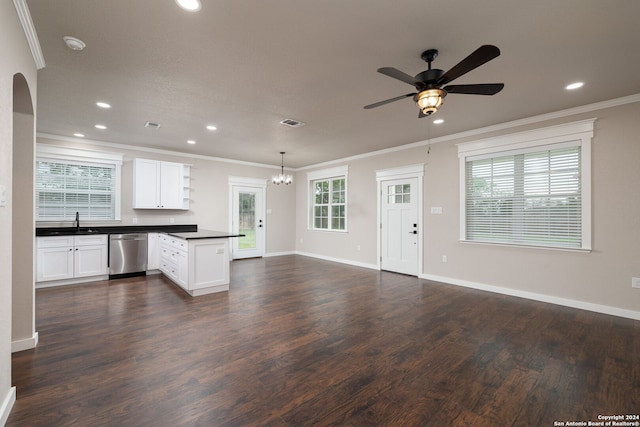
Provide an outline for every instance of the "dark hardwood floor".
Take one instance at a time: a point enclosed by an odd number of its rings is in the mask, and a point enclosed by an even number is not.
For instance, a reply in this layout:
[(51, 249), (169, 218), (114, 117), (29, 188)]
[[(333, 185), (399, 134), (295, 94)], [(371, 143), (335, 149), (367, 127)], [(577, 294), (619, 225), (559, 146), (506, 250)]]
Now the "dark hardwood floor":
[(13, 379), (18, 396), (7, 426), (448, 426), (553, 426), (555, 421), (598, 421), (598, 415), (637, 414), (640, 410), (640, 322), (421, 280), (413, 277), (353, 267), (299, 256), (233, 261), (231, 292), (191, 298), (159, 275), (39, 290), (36, 297), (39, 346), (13, 355)]

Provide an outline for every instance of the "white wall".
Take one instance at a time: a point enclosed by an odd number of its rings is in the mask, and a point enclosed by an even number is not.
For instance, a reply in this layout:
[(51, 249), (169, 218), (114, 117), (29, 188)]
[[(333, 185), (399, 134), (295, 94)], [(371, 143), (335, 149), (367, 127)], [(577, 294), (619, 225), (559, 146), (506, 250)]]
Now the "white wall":
[[(640, 181), (640, 102), (577, 114), (489, 133), (433, 144), (429, 154), (424, 146), (341, 162), (330, 165), (349, 164), (348, 233), (334, 233), (308, 230), (307, 186), (303, 184), (308, 169), (297, 173), (297, 190), (296, 251), (337, 259), (359, 265), (376, 266), (376, 184), (375, 171), (419, 163), (425, 163), (423, 210), (424, 249), (422, 277), (513, 294), (631, 317), (640, 318), (640, 290), (631, 288), (631, 277), (640, 277), (640, 200), (637, 193)], [(459, 162), (456, 143), (585, 119), (597, 117), (592, 145), (592, 217), (593, 249), (590, 253), (459, 243)], [(443, 207), (443, 215), (430, 215), (431, 206)], [(442, 263), (442, 255), (447, 255), (448, 263)]]
[[(73, 140), (68, 141), (39, 137), (37, 143), (123, 154), (122, 179), (122, 220), (104, 225), (133, 225), (135, 219), (138, 225), (169, 225), (172, 218), (175, 224), (196, 224), (202, 229), (229, 231), (229, 191), (228, 176), (269, 179), (278, 169), (247, 164), (219, 161), (185, 154), (155, 151), (145, 151), (135, 147), (113, 147), (80, 142)], [(186, 211), (174, 210), (132, 209), (133, 162), (134, 158), (143, 158), (191, 164), (190, 197), (190, 209)], [(266, 193), (266, 206), (273, 212), (265, 217), (266, 231), (266, 253), (293, 252), (295, 244), (295, 229), (290, 226), (295, 220), (295, 183), (289, 186), (275, 186), (268, 181)], [(37, 226), (69, 226), (70, 223), (37, 222)], [(81, 225), (85, 226), (101, 224), (81, 221)]]
[(23, 31), (18, 19), (13, 3), (9, 0), (0, 2), (0, 26), (2, 33), (0, 40), (0, 51), (2, 55), (0, 62), (0, 184), (7, 189), (7, 206), (0, 208), (0, 278), (0, 425), (8, 415), (8, 400), (13, 396), (14, 390), (11, 386), (12, 275), (12, 180), (13, 146), (13, 89), (14, 75), (20, 73), (24, 75), (31, 91), (31, 97), (35, 104), (37, 83), (35, 65)]

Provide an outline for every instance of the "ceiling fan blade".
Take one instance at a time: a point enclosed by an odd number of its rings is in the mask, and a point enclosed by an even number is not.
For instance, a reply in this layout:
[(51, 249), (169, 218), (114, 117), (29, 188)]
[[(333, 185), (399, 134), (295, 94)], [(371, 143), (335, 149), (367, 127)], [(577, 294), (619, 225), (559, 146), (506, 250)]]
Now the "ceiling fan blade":
[(408, 94), (399, 96), (389, 99), (371, 104), (364, 106), (364, 109), (370, 109), (378, 107), (399, 100), (415, 95), (415, 93), (410, 93)]
[(443, 85), (454, 80), (500, 55), (500, 50), (496, 46), (490, 45), (483, 45), (441, 76), (436, 83), (438, 85)]
[(377, 70), (380, 73), (385, 75), (396, 79), (416, 87), (419, 88), (423, 86), (423, 83), (414, 77), (407, 74), (395, 68), (391, 67), (384, 67)]
[(504, 87), (504, 83), (494, 83), (490, 84), (474, 84), (452, 85), (446, 86), (442, 89), (449, 93), (465, 94), (486, 95), (493, 95), (501, 91)]

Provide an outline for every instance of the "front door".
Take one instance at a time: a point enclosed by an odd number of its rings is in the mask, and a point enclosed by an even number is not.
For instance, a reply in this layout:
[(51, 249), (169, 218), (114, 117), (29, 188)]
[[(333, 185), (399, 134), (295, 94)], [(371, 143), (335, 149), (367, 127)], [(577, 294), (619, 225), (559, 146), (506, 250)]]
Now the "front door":
[(233, 259), (260, 257), (264, 256), (265, 244), (264, 200), (264, 188), (258, 187), (233, 186), (233, 207), (232, 232), (241, 234), (245, 237), (232, 238), (233, 246)]
[(381, 269), (411, 275), (418, 275), (418, 216), (417, 177), (385, 181), (381, 182)]

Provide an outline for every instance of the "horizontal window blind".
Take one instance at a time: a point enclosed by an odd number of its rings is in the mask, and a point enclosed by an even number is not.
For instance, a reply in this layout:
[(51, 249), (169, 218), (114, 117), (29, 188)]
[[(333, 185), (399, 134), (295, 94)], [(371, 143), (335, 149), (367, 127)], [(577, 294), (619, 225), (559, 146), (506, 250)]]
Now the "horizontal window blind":
[(582, 216), (581, 153), (580, 145), (566, 148), (550, 149), (512, 155), (497, 155), (493, 157), (466, 161), (466, 179), (466, 240), (471, 241), (571, 248), (580, 248), (582, 244)]
[(116, 203), (116, 165), (97, 165), (77, 163), (70, 163), (53, 160), (36, 160), (36, 220), (73, 220), (77, 211), (83, 220), (110, 220), (116, 217), (115, 207)]

